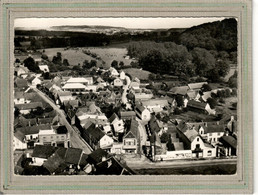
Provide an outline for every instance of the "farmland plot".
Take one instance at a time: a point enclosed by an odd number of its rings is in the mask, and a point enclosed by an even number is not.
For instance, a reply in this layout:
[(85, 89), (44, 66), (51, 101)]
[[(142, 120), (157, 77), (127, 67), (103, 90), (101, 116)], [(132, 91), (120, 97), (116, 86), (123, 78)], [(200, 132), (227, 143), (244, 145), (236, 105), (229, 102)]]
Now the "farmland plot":
[(126, 59), (123, 57), (127, 55), (127, 49), (125, 48), (113, 48), (95, 47), (87, 47), (82, 49), (88, 50), (93, 53), (95, 53), (105, 62), (105, 66), (103, 67), (107, 68), (110, 67), (111, 64), (113, 60), (119, 61), (117, 62), (123, 61), (125, 66), (131, 65), (130, 64), (132, 60), (130, 59)]
[[(55, 56), (57, 52), (61, 52), (62, 56), (62, 59), (68, 59), (70, 65), (78, 65), (80, 62), (81, 66), (85, 60), (91, 61), (92, 60), (96, 60), (99, 67), (102, 63), (103, 60), (105, 62), (104, 67), (105, 68), (109, 68), (113, 60), (115, 60), (119, 62), (122, 61), (124, 62), (125, 66), (130, 64), (132, 60), (130, 59), (125, 59), (124, 57), (127, 53), (127, 49), (125, 48), (113, 48), (93, 47), (86, 47), (82, 48), (74, 49), (71, 48), (66, 50), (63, 48), (55, 48), (45, 49), (45, 53), (51, 61), (54, 55)], [(90, 56), (82, 52), (85, 51), (89, 51), (96, 54), (100, 57), (101, 60), (97, 60), (96, 58)]]
[(45, 49), (45, 53), (52, 62), (53, 56), (54, 56), (58, 53), (56, 52), (61, 52), (62, 56), (62, 59), (67, 59), (70, 65), (78, 65), (80, 62), (81, 66), (85, 60), (91, 61), (89, 60), (93, 60), (95, 59), (83, 53), (81, 49), (75, 50), (76, 49), (72, 49), (64, 50), (64, 48), (51, 48), (49, 49)]

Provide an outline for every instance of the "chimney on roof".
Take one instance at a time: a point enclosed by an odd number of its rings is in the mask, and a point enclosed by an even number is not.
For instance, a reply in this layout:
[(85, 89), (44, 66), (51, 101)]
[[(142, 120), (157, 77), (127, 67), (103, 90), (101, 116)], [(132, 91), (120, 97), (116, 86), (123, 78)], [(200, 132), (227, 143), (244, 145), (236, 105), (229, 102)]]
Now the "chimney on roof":
[(231, 121), (234, 121), (234, 116), (231, 116)]

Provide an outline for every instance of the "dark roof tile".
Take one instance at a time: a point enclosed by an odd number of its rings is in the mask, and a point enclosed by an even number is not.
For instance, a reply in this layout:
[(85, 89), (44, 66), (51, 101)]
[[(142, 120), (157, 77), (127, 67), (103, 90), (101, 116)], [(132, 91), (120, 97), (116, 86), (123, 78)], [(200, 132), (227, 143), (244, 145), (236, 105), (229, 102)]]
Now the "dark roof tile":
[(57, 149), (53, 146), (45, 145), (36, 145), (33, 151), (32, 156), (33, 157), (43, 158), (48, 159), (56, 150)]
[(71, 164), (78, 165), (80, 161), (82, 154), (83, 150), (82, 152), (82, 149), (74, 148), (68, 148), (66, 152), (65, 158), (65, 162), (69, 164)]

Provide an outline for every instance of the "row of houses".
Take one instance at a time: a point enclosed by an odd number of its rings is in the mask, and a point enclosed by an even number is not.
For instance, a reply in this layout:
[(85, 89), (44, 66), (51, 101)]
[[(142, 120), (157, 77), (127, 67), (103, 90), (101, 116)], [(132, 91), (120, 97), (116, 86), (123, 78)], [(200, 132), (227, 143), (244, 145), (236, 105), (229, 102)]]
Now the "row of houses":
[[(233, 116), (230, 121), (226, 124), (219, 124), (219, 122), (208, 122), (190, 123), (182, 121), (176, 126), (169, 124), (163, 124), (154, 117), (152, 117), (147, 126), (149, 130), (151, 149), (150, 147), (151, 156), (152, 160), (156, 161), (163, 160), (181, 159), (204, 158), (214, 158), (224, 156), (237, 156), (237, 151), (236, 121)], [(166, 133), (169, 137), (167, 141), (162, 143), (160, 138)]]
[(132, 175), (137, 174), (124, 164), (120, 162), (114, 157), (110, 155), (102, 149), (98, 149), (94, 151), (90, 154), (85, 154), (81, 149), (77, 148), (66, 148), (50, 146), (41, 145), (37, 145), (32, 152), (31, 156), (28, 156), (28, 159), (31, 159), (29, 166), (32, 167), (36, 167), (44, 169), (44, 174), (57, 175), (75, 175), (73, 174), (82, 175), (86, 175), (90, 174), (99, 175)]
[(62, 125), (54, 125), (46, 124), (48, 125), (43, 125), (27, 126), (23, 127), (15, 128), (13, 140), (13, 148), (14, 150), (19, 149), (24, 149), (33, 148), (37, 145), (48, 145), (55, 146), (70, 147), (70, 135), (66, 127)]

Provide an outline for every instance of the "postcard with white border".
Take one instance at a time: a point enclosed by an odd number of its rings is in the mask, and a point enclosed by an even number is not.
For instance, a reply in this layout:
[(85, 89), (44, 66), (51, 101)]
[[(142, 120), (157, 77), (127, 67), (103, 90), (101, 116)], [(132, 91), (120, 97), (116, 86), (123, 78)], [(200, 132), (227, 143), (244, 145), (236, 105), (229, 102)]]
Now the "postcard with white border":
[(22, 194), (86, 194), (143, 194), (214, 193), (218, 194), (239, 193), (252, 193), (253, 188), (252, 95), (251, 30), (251, 1), (246, 0), (210, 1), (199, 0), (187, 1), (160, 0), (155, 2), (147, 0), (113, 1), (108, 0), (96, 1), (27, 0), (22, 2), (17, 0), (1, 0), (1, 8), (0, 73), (1, 93), (1, 192), (8, 194), (12, 193)]

